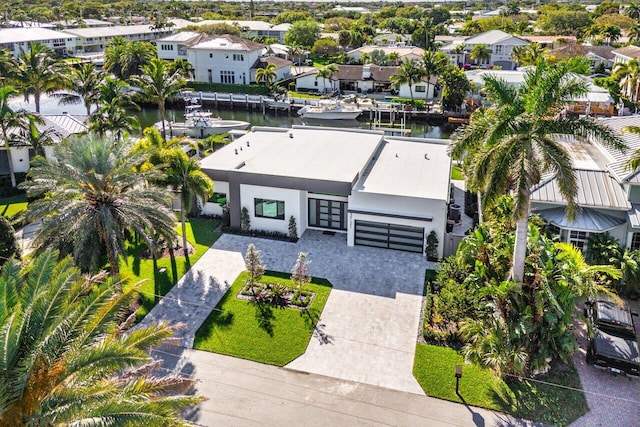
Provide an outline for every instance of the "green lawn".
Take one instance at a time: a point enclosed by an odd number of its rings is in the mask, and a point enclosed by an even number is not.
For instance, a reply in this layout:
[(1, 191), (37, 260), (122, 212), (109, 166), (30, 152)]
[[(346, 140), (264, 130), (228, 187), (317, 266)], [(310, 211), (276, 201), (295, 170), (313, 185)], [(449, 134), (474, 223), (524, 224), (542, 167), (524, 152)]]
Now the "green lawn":
[[(588, 411), (584, 393), (526, 380), (522, 381), (515, 379), (501, 380), (490, 371), (477, 366), (465, 364), (462, 355), (457, 351), (449, 348), (424, 344), (417, 344), (414, 366), (414, 375), (427, 395), (443, 399), (501, 411), (519, 417), (555, 425), (567, 425)], [(573, 367), (558, 367), (549, 374), (538, 379), (542, 381), (573, 387), (581, 388), (578, 375)], [(464, 401), (455, 393), (455, 379), (454, 374), (456, 365), (462, 365), (463, 376), (460, 381), (459, 391)]]
[(289, 91), (288, 96), (292, 98), (305, 99), (313, 99), (315, 100), (320, 99), (323, 97), (320, 95), (315, 95), (301, 92), (297, 92)]
[(26, 195), (11, 196), (13, 197), (0, 198), (0, 214), (7, 218), (11, 218), (17, 214), (27, 209), (27, 200)]
[[(283, 366), (304, 353), (318, 319), (323, 309), (331, 289), (331, 285), (327, 280), (314, 278), (305, 288), (317, 293), (308, 311), (291, 308), (274, 307), (268, 304), (260, 304), (236, 298), (248, 276), (245, 271), (238, 277), (211, 314), (197, 332), (195, 337), (194, 348), (223, 354), (278, 366)], [(294, 286), (289, 279), (289, 274), (279, 273), (268, 271), (260, 282), (279, 283), (293, 288)]]
[(464, 180), (464, 175), (463, 177), (462, 169), (458, 166), (453, 166), (451, 170), (451, 179), (454, 180)]
[[(143, 304), (137, 312), (138, 319), (143, 318), (155, 305), (159, 299), (156, 295), (165, 295), (173, 286), (190, 268), (184, 256), (176, 256), (174, 260), (167, 258), (157, 260), (156, 270), (152, 259), (142, 259), (137, 255), (147, 247), (142, 243), (137, 245), (131, 244), (126, 248), (128, 255), (126, 259), (121, 261), (120, 267), (121, 275), (129, 280), (131, 284), (147, 279), (140, 289)], [(190, 266), (194, 264), (218, 238), (221, 234), (214, 232), (217, 222), (209, 220), (191, 219), (187, 223), (187, 237), (189, 241), (195, 247), (195, 253), (189, 256)], [(179, 223), (176, 229), (181, 236), (181, 227)]]

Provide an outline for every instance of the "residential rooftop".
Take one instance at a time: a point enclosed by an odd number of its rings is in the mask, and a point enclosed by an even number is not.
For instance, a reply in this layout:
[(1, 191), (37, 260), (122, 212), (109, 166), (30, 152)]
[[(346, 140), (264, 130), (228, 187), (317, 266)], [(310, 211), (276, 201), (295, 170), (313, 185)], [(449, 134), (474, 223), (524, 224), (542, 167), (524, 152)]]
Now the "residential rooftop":
[(265, 48), (265, 45), (241, 37), (230, 35), (216, 35), (205, 39), (189, 47), (192, 49), (209, 49), (218, 50), (241, 51), (253, 51)]
[(8, 28), (0, 29), (0, 44), (11, 43), (17, 43), (35, 41), (39, 41), (59, 39), (68, 39), (75, 38), (75, 36), (66, 33), (45, 28), (35, 27), (29, 28)]
[(196, 39), (202, 35), (202, 33), (190, 31), (184, 31), (154, 40), (154, 42), (170, 42), (185, 43), (190, 42)]
[(237, 171), (247, 173), (348, 183), (353, 185), (384, 137), (381, 132), (306, 126), (294, 126), (290, 129), (263, 127), (254, 127), (250, 133), (239, 138), (201, 161), (201, 168), (206, 169), (224, 171)]
[(149, 34), (156, 33), (160, 34), (164, 32), (178, 29), (184, 27), (186, 23), (172, 20), (168, 20), (176, 25), (158, 30), (152, 29), (150, 24), (130, 25), (119, 25), (107, 27), (81, 28), (66, 29), (62, 30), (66, 33), (75, 35), (79, 37), (88, 38), (105, 37), (128, 36), (138, 34)]
[(360, 192), (411, 197), (441, 200), (448, 200), (451, 160), (448, 151), (449, 140), (385, 137), (382, 149), (370, 168), (364, 175), (355, 189)]

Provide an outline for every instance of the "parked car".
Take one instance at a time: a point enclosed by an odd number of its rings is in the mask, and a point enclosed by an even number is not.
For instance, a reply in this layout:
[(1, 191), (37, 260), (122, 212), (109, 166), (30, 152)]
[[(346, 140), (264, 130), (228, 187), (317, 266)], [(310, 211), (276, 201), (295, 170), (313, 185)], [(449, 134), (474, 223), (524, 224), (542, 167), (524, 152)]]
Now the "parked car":
[(593, 302), (586, 302), (585, 307), (585, 314), (589, 322), (589, 346), (587, 350), (587, 363), (606, 369), (614, 373), (640, 376), (640, 354), (637, 336), (632, 316), (637, 316), (637, 312), (632, 314), (629, 310), (621, 308), (614, 302), (600, 300)]

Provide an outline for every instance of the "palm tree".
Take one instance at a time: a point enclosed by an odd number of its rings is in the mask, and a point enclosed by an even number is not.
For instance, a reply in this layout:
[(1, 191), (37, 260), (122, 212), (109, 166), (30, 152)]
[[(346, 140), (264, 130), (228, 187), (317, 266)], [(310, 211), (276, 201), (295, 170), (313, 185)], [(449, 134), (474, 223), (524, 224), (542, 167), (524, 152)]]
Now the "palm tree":
[(41, 131), (36, 125), (45, 123), (37, 116), (30, 116), (28, 129), (21, 130), (18, 139), (22, 142), (32, 147), (36, 155), (45, 156), (45, 151), (44, 147), (53, 145), (57, 141), (61, 140), (62, 138), (61, 134), (53, 128), (47, 128)]
[(338, 70), (337, 66), (334, 64), (330, 64), (328, 65), (323, 67), (318, 70), (316, 76), (316, 80), (321, 77), (323, 80), (323, 92), (326, 92), (326, 80), (329, 79), (329, 81)]
[(74, 68), (65, 76), (66, 80), (65, 87), (71, 91), (57, 94), (60, 98), (60, 103), (64, 105), (75, 104), (81, 102), (84, 104), (86, 111), (88, 117), (91, 113), (91, 107), (99, 102), (100, 94), (100, 85), (104, 82), (105, 74), (102, 70), (97, 69), (93, 63), (89, 63), (83, 65), (78, 68)]
[(194, 75), (195, 69), (191, 63), (181, 58), (177, 58), (177, 59), (170, 63), (168, 67), (170, 74), (177, 71), (180, 72), (185, 79), (191, 79)]
[(460, 64), (459, 65), (465, 64), (466, 60), (466, 46), (464, 43), (460, 43), (454, 47), (453, 52), (457, 55), (462, 55), (462, 60)]
[(619, 26), (615, 25), (607, 25), (603, 27), (602, 26), (601, 32), (603, 36), (607, 39), (607, 45), (614, 43), (620, 38), (621, 34), (621, 29)]
[(623, 150), (626, 144), (608, 127), (588, 117), (570, 118), (559, 113), (566, 103), (586, 93), (587, 89), (583, 81), (570, 76), (568, 63), (562, 62), (552, 65), (543, 57), (538, 60), (535, 68), (527, 72), (523, 84), (516, 88), (493, 76), (486, 76), (484, 88), (492, 105), (489, 109), (473, 116), (470, 124), (457, 135), (452, 146), (452, 152), (461, 159), (467, 154), (475, 156), (472, 160), (471, 181), (484, 192), (486, 201), (492, 202), (509, 191), (513, 192), (515, 200), (516, 240), (514, 250), (512, 276), (518, 283), (523, 281), (527, 242), (527, 223), (529, 214), (531, 190), (540, 182), (543, 172), (554, 173), (562, 195), (567, 202), (567, 216), (573, 219), (576, 209), (577, 181), (569, 153), (566, 148), (555, 141), (552, 137), (557, 134), (588, 136), (616, 149)]
[(14, 74), (16, 69), (17, 63), (14, 58), (12, 53), (9, 50), (0, 48), (0, 82), (4, 82), (10, 79)]
[(472, 47), (470, 54), (470, 58), (476, 62), (479, 65), (483, 63), (488, 63), (491, 59), (492, 52), (490, 47), (485, 44), (477, 44)]
[(98, 86), (98, 104), (109, 104), (114, 102), (122, 107), (138, 107), (136, 103), (132, 100), (133, 92), (129, 89), (129, 85), (124, 81), (118, 78), (110, 76), (106, 76), (102, 82)]
[(180, 91), (180, 89), (186, 85), (186, 81), (180, 72), (174, 71), (172, 74), (167, 68), (164, 60), (157, 58), (153, 58), (148, 65), (144, 65), (141, 69), (142, 75), (132, 77), (132, 82), (140, 87), (149, 100), (157, 104), (162, 123), (162, 135), (166, 140), (165, 115), (165, 106), (166, 100)]
[(411, 100), (413, 103), (413, 85), (421, 81), (425, 75), (425, 71), (420, 61), (406, 58), (401, 64), (397, 74), (391, 76), (391, 83), (397, 88), (406, 83), (409, 87)]
[(63, 65), (54, 57), (54, 53), (49, 47), (42, 43), (34, 42), (30, 42), (28, 51), (24, 52), (18, 59), (18, 66), (16, 70), (15, 79), (17, 86), (23, 93), (27, 102), (32, 94), (34, 96), (36, 113), (40, 113), (40, 102), (42, 94), (50, 94), (63, 85), (60, 77), (63, 72)]
[(5, 426), (40, 425), (189, 425), (179, 416), (183, 408), (197, 404), (202, 398), (184, 393), (193, 387), (193, 382), (178, 375), (155, 377), (150, 369), (153, 361), (148, 352), (167, 341), (175, 330), (165, 322), (128, 331), (132, 318), (124, 320), (122, 314), (127, 312), (140, 288), (138, 283), (124, 292), (114, 292), (114, 288), (123, 285), (110, 278), (103, 279), (82, 275), (68, 257), (57, 262), (58, 252), (49, 251), (34, 259), (31, 264), (22, 266), (15, 260), (10, 260), (3, 268), (0, 278), (0, 286), (3, 290), (0, 300), (0, 387), (0, 424)]
[(173, 148), (175, 149), (165, 150), (161, 155), (163, 162), (166, 166), (167, 181), (176, 191), (180, 192), (181, 223), (182, 227), (183, 247), (184, 254), (188, 259), (186, 225), (186, 216), (191, 210), (193, 198), (198, 197), (206, 201), (213, 195), (213, 184), (209, 177), (201, 170), (198, 162), (188, 157), (181, 148)]
[(632, 42), (639, 42), (640, 40), (640, 24), (637, 24), (630, 29), (629, 28), (628, 34), (629, 40)]
[(256, 82), (259, 84), (264, 83), (270, 88), (274, 81), (277, 79), (278, 75), (276, 71), (276, 67), (274, 63), (270, 63), (265, 66), (260, 68), (256, 72)]
[(446, 54), (440, 51), (434, 51), (430, 50), (425, 52), (422, 58), (422, 64), (427, 82), (427, 88), (426, 92), (428, 95), (429, 91), (430, 80), (432, 76), (436, 76), (440, 75), (443, 70), (449, 63), (449, 59)]
[(626, 6), (624, 10), (624, 14), (635, 20), (640, 20), (640, 3), (629, 2)]
[(401, 58), (399, 53), (397, 52), (392, 52), (387, 55), (387, 59), (389, 63), (393, 66), (398, 66), (398, 65), (400, 62)]
[(122, 59), (124, 55), (128, 41), (122, 37), (114, 37), (108, 44), (104, 52), (104, 69), (119, 78), (124, 78), (123, 72)]
[(637, 59), (633, 59), (625, 63), (616, 63), (611, 74), (613, 79), (619, 81), (622, 94), (632, 102), (638, 102), (640, 99), (640, 64)]
[(116, 141), (121, 141), (126, 133), (130, 133), (138, 126), (138, 122), (136, 116), (129, 114), (127, 110), (119, 104), (119, 99), (113, 99), (110, 103), (102, 105), (99, 109), (90, 116), (89, 121), (89, 130), (96, 133), (100, 136), (103, 137), (110, 133), (113, 135)]
[(301, 59), (305, 52), (301, 45), (295, 45), (288, 47), (288, 50), (289, 54), (292, 58), (296, 58), (298, 59), (294, 62), (296, 69), (296, 73), (299, 73), (299, 68), (301, 65), (302, 60)]
[(157, 178), (158, 171), (154, 169), (135, 171), (135, 167), (144, 161), (146, 153), (130, 153), (130, 144), (118, 143), (112, 139), (88, 137), (65, 140), (56, 149), (56, 162), (38, 158), (30, 171), (30, 179), (22, 184), (30, 197), (40, 197), (29, 205), (27, 213), (28, 218), (42, 218), (42, 226), (35, 237), (39, 252), (50, 247), (72, 252), (77, 263), (84, 269), (93, 271), (102, 265), (102, 254), (106, 253), (111, 272), (116, 274), (120, 271), (118, 257), (124, 252), (124, 243), (127, 233), (131, 231), (142, 237), (149, 248), (155, 250), (156, 233), (172, 242), (175, 236), (174, 226), (175, 218), (169, 209), (170, 195), (164, 190), (150, 184), (150, 180)]
[(123, 73), (123, 78), (128, 78), (131, 76), (140, 74), (142, 67), (150, 63), (152, 59), (157, 59), (156, 54), (156, 49), (153, 44), (146, 42), (128, 42), (126, 45), (120, 60)]
[(513, 48), (511, 56), (514, 61), (521, 65), (526, 66), (532, 65), (536, 64), (540, 56), (544, 55), (544, 49), (540, 44), (536, 43), (532, 43), (524, 46), (516, 46)]
[(16, 136), (9, 130), (16, 129), (24, 131), (29, 130), (29, 122), (32, 115), (24, 110), (13, 111), (8, 104), (9, 100), (20, 93), (12, 86), (8, 85), (5, 86), (0, 86), (0, 137), (3, 143), (3, 148), (7, 154), (8, 165), (12, 187), (16, 187), (16, 179), (13, 166), (11, 144), (15, 142)]

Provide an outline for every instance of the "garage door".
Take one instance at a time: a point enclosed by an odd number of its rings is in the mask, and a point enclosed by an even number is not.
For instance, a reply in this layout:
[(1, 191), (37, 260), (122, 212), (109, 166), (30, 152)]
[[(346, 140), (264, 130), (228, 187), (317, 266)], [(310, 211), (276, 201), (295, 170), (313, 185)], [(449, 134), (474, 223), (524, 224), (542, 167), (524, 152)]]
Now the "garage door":
[(364, 221), (355, 221), (355, 245), (369, 246), (421, 253), (423, 252), (424, 228), (412, 227), (393, 224)]

